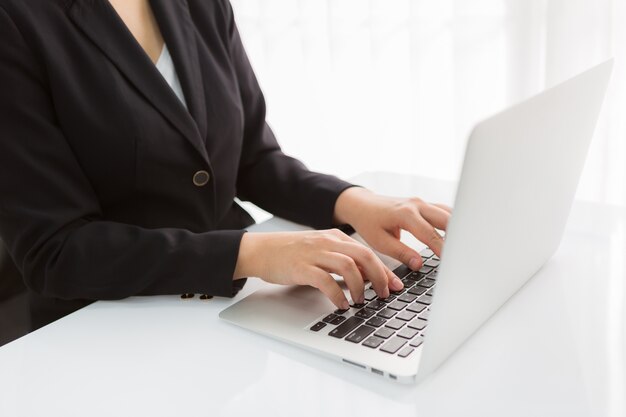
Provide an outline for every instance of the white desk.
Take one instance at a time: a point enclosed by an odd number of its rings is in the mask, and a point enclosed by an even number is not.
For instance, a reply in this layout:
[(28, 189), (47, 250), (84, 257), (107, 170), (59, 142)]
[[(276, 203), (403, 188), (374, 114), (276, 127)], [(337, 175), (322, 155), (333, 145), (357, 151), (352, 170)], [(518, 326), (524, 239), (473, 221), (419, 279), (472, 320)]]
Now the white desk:
[[(622, 417), (626, 415), (626, 214), (625, 209), (577, 202), (574, 207), (562, 245), (553, 259), (506, 305), (427, 381), (417, 386), (403, 386), (221, 322), (216, 315), (234, 300), (226, 299), (182, 301), (179, 297), (139, 297), (117, 302), (98, 302), (0, 349), (0, 416), (171, 416), (175, 415), (246, 416), (422, 415), (427, 416), (601, 416)], [(387, 194), (422, 196), (430, 200), (452, 201), (453, 184), (390, 174), (368, 174), (355, 181)], [(265, 284), (252, 279), (236, 300)]]

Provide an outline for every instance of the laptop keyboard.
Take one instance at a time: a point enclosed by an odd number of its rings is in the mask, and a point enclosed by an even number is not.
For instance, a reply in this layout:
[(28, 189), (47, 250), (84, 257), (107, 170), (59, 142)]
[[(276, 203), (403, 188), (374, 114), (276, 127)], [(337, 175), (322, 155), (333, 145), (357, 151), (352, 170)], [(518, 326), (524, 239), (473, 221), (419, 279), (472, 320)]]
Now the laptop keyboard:
[(403, 264), (393, 271), (404, 283), (404, 290), (391, 292), (389, 298), (379, 299), (370, 284), (366, 285), (363, 304), (353, 304), (349, 310), (338, 309), (321, 318), (310, 327), (310, 331), (319, 332), (326, 328), (328, 336), (337, 338), (372, 349), (377, 349), (383, 352), (401, 357), (407, 357), (422, 344), (427, 326), (432, 296), (438, 274), (439, 260), (430, 249), (420, 252), (424, 262), (420, 271), (413, 271)]

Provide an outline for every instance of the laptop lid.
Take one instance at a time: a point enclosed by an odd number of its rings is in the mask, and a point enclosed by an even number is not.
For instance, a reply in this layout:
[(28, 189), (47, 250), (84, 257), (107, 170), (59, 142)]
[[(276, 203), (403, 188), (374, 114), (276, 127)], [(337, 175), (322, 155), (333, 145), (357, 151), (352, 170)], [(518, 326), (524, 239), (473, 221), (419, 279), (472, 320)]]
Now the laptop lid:
[(478, 124), (470, 135), (452, 216), (449, 226), (427, 335), (418, 372), (418, 379), (422, 379), (433, 371), (473, 333), (550, 258), (559, 245), (603, 100), (613, 64), (610, 60)]

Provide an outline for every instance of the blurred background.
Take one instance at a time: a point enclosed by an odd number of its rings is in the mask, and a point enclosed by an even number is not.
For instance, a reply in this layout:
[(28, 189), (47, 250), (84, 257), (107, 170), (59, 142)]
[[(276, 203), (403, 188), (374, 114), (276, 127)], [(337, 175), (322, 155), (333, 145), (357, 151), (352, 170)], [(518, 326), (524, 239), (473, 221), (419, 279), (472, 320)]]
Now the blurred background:
[(385, 170), (456, 181), (460, 171), (467, 135), (476, 122), (610, 57), (617, 58), (613, 76), (578, 192), (578, 199), (626, 205), (626, 37), (626, 0), (232, 0), (235, 16), (251, 61), (265, 94), (268, 106), (268, 120), (285, 151), (303, 160), (310, 168), (347, 178), (367, 170)]

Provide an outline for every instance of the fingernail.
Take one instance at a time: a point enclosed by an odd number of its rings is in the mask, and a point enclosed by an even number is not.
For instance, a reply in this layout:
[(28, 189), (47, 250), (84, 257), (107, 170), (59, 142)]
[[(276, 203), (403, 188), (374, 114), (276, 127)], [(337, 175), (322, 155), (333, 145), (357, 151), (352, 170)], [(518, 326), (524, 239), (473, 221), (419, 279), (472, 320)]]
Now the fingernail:
[(413, 270), (418, 270), (420, 267), (420, 263), (418, 259), (416, 258), (412, 258), (409, 262), (409, 267)]
[(400, 278), (395, 277), (392, 282), (392, 286), (393, 285), (395, 290), (397, 291), (402, 289), (404, 286), (403, 282), (399, 279)]
[(341, 304), (341, 309), (348, 310), (350, 307), (349, 302), (346, 300), (344, 300)]

